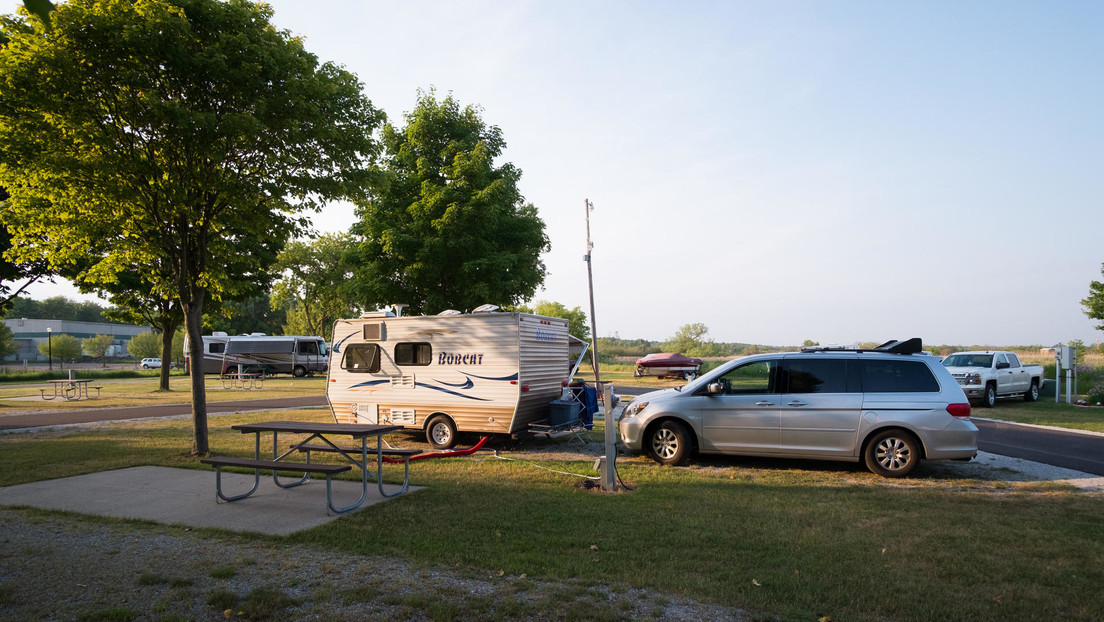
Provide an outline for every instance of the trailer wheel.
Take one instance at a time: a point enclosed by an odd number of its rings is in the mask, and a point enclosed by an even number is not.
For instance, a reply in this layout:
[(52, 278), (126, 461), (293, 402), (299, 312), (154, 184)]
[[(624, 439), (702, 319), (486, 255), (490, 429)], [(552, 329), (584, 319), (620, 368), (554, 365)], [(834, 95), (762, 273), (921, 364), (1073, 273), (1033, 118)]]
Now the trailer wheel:
[(293, 375), (298, 378), (301, 378), (307, 375), (307, 371), (305, 367), (301, 365), (296, 365), (292, 371)]
[(448, 449), (452, 448), (455, 444), (456, 440), (456, 427), (452, 420), (446, 415), (436, 415), (429, 420), (426, 429), (426, 436), (427, 440), (432, 447), (439, 450)]

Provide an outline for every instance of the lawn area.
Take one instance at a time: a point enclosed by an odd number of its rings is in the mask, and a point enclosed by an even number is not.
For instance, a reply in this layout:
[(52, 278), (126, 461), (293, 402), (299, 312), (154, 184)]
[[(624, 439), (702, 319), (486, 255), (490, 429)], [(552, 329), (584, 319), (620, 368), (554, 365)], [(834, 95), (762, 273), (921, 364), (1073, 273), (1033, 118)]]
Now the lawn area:
[[(574, 486), (580, 479), (538, 467), (593, 475), (590, 460), (541, 461), (539, 453), (523, 454), (518, 461), (503, 461), (485, 451), (472, 457), (418, 462), (412, 467), (412, 484), (427, 488), (287, 538), (257, 538), (270, 543), (295, 543), (368, 555), (388, 554), (419, 563), (541, 579), (575, 579), (587, 584), (620, 584), (748, 609), (755, 616), (800, 620), (1104, 620), (1104, 602), (1098, 597), (1104, 576), (1104, 496), (1054, 484), (1014, 483), (954, 470), (954, 465), (923, 465), (906, 480), (881, 479), (852, 464), (712, 458), (679, 468), (663, 467), (637, 456), (618, 459), (620, 475), (635, 490), (618, 494), (589, 493)], [(190, 456), (190, 421), (139, 422), (61, 432), (0, 435), (0, 485), (145, 464), (206, 469)], [(252, 437), (229, 430), (232, 424), (272, 419), (272, 413), (217, 416), (210, 421), (210, 442), (213, 453), (250, 456)], [(330, 421), (329, 412), (320, 409), (280, 412), (279, 418)], [(410, 446), (418, 437), (399, 434), (392, 439), (395, 445)], [(210, 531), (208, 538), (239, 538)], [(564, 612), (548, 611), (553, 619), (564, 619)]]
[[(186, 376), (172, 376), (170, 380), (170, 392), (159, 392), (159, 380), (155, 377), (135, 379), (109, 379), (97, 380), (91, 384), (102, 388), (99, 399), (68, 401), (63, 399), (43, 400), (38, 390), (46, 386), (47, 396), (53, 393), (45, 381), (13, 385), (0, 385), (0, 413), (30, 412), (90, 408), (158, 405), (191, 402), (190, 379)], [(323, 395), (325, 391), (325, 377), (294, 378), (290, 376), (280, 376), (266, 379), (261, 389), (225, 389), (218, 376), (208, 376), (205, 383), (207, 400), (213, 402)]]
[(999, 400), (995, 408), (985, 408), (975, 405), (971, 413), (975, 417), (1029, 424), (1099, 432), (1104, 433), (1104, 407), (1090, 407), (1069, 405), (1064, 402), (1055, 403), (1053, 397), (1041, 399), (1031, 404), (1020, 399)]

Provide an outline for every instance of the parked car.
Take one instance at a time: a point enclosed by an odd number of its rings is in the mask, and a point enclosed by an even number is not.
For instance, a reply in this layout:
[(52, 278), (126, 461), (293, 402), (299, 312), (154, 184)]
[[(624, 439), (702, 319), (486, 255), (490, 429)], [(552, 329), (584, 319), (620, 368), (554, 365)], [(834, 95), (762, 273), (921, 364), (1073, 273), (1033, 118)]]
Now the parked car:
[(1034, 365), (1022, 365), (1016, 353), (1001, 351), (973, 351), (953, 353), (944, 359), (943, 364), (962, 387), (969, 400), (978, 400), (984, 406), (990, 408), (995, 406), (998, 398), (1022, 396), (1028, 403), (1037, 400), (1044, 381), (1044, 371), (1042, 366)]
[(704, 453), (864, 462), (871, 471), (884, 477), (901, 477), (910, 473), (921, 460), (970, 459), (977, 454), (977, 427), (969, 420), (970, 405), (961, 388), (937, 357), (924, 354), (920, 340), (892, 341), (872, 350), (812, 348), (798, 352), (763, 354), (732, 361), (679, 388), (644, 394), (631, 401), (618, 421), (620, 439), (630, 451), (642, 451), (661, 464), (679, 464), (696, 452)]
[(157, 358), (142, 358), (139, 366), (143, 369), (160, 368), (162, 364), (161, 359)]

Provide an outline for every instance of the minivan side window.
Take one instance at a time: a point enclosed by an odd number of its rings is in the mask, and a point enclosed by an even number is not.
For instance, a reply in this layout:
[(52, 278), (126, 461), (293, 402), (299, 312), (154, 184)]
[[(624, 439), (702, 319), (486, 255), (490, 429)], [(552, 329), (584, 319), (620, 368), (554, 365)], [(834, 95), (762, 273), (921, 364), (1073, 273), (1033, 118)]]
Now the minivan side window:
[(412, 365), (423, 366), (430, 365), (432, 361), (432, 346), (428, 343), (397, 343), (394, 349), (394, 360), (397, 365)]
[(729, 371), (715, 380), (724, 386), (724, 395), (731, 395), (764, 394), (772, 392), (772, 381), (778, 366), (778, 360), (767, 360), (754, 362), (739, 366)]
[(905, 360), (867, 359), (859, 361), (862, 388), (865, 393), (877, 393), (940, 392), (939, 384), (925, 363), (919, 361)]
[(783, 362), (779, 385), (782, 393), (838, 393), (859, 392), (860, 388), (855, 361), (841, 358), (787, 358)]
[(349, 344), (346, 348), (341, 361), (341, 368), (351, 372), (360, 373), (376, 373), (380, 371), (380, 349), (378, 344)]

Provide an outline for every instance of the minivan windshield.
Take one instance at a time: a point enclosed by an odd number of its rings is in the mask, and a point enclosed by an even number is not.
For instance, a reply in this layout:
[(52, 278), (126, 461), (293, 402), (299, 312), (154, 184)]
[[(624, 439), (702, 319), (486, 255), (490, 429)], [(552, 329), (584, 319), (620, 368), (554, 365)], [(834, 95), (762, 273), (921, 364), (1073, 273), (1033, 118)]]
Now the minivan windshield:
[(988, 368), (992, 366), (993, 354), (952, 354), (943, 361), (944, 367), (973, 367)]

